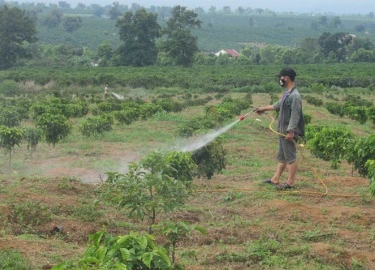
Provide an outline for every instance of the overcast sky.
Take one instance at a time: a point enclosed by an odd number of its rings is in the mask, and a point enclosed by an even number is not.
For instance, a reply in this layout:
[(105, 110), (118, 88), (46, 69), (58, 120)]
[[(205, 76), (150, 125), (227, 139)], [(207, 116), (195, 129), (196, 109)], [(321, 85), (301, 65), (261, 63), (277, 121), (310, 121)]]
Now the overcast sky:
[[(118, 2), (123, 5), (130, 5), (133, 3), (137, 3), (145, 7), (153, 6), (171, 6), (178, 5), (185, 6), (189, 8), (203, 7), (206, 11), (211, 6), (215, 6), (219, 10), (224, 6), (230, 6), (234, 10), (238, 7), (267, 8), (277, 12), (286, 12), (290, 11), (299, 13), (304, 12), (317, 12), (321, 13), (326, 12), (331, 12), (337, 14), (367, 14), (370, 12), (375, 12), (375, 0), (288, 0), (284, 1), (276, 0), (65, 0), (66, 2), (70, 3), (73, 7), (80, 2), (87, 4), (92, 4), (109, 5), (114, 2)], [(62, 0), (17, 0), (20, 2), (36, 2), (57, 3)]]

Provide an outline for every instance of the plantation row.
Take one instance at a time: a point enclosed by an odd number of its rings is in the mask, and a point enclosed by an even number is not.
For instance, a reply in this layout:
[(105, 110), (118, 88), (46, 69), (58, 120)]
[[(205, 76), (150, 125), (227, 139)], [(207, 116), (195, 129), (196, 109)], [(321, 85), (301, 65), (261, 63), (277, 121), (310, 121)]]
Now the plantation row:
[[(173, 87), (202, 92), (226, 92), (230, 91), (247, 92), (269, 92), (278, 91), (275, 74), (280, 70), (280, 66), (270, 65), (259, 66), (255, 65), (247, 66), (197, 66), (192, 68), (164, 67), (153, 67), (135, 68), (127, 67), (105, 68), (99, 67), (95, 68), (59, 69), (27, 68), (3, 71), (0, 72), (0, 93), (8, 95), (21, 93), (21, 87), (16, 83), (23, 84), (31, 81), (37, 85), (45, 86), (52, 82), (57, 89), (63, 89), (69, 86), (86, 86), (103, 85), (139, 88), (154, 89), (160, 87)], [(347, 63), (341, 64), (295, 65), (294, 67), (297, 72), (298, 86), (322, 85), (326, 87), (336, 86), (341, 87), (367, 87), (374, 90), (375, 80), (373, 64), (364, 64)]]
[(322, 106), (324, 105), (327, 110), (334, 115), (338, 115), (342, 117), (346, 116), (353, 120), (357, 121), (361, 124), (365, 124), (368, 120), (372, 122), (373, 125), (375, 125), (375, 107), (372, 102), (363, 99), (358, 96), (349, 95), (344, 99), (344, 103), (342, 104), (338, 102), (328, 102), (324, 103), (322, 99), (307, 95), (303, 97), (307, 102), (315, 106)]

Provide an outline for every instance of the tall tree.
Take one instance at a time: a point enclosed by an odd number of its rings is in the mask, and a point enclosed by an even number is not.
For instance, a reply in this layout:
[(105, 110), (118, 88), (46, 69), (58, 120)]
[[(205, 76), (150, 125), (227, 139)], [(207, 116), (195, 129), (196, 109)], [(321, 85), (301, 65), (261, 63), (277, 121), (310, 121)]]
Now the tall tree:
[(331, 34), (332, 33), (324, 32), (318, 39), (318, 43), (322, 52), (323, 53), (325, 57), (332, 56), (330, 57), (335, 56), (338, 62), (340, 62), (345, 61), (346, 57), (347, 49), (348, 45), (352, 42), (353, 36), (346, 33), (344, 33), (340, 32)]
[(156, 47), (156, 38), (160, 36), (160, 26), (157, 22), (157, 14), (149, 13), (142, 7), (133, 14), (131, 11), (127, 12), (117, 21), (116, 25), (119, 29), (120, 39), (124, 42), (118, 49), (118, 65), (142, 66), (153, 65), (156, 61), (158, 51)]
[(200, 28), (201, 24), (201, 21), (197, 19), (198, 14), (184, 7), (178, 6), (174, 7), (171, 13), (172, 16), (167, 20), (167, 28), (162, 32), (166, 35), (166, 39), (162, 43), (162, 47), (167, 54), (174, 60), (175, 64), (185, 66), (190, 66), (193, 64), (194, 54), (199, 51), (197, 43), (197, 38), (192, 35), (190, 30), (196, 27)]
[(108, 11), (108, 15), (109, 15), (111, 20), (117, 20), (121, 15), (122, 14), (120, 10), (120, 6), (119, 2), (113, 2), (113, 3), (109, 10)]
[(44, 19), (43, 21), (43, 25), (50, 28), (58, 26), (61, 22), (63, 15), (63, 14), (60, 10), (56, 9), (52, 9), (52, 10), (48, 12), (48, 13)]
[(26, 49), (23, 46), (25, 42), (31, 43), (36, 41), (36, 32), (35, 25), (34, 21), (27, 16), (25, 11), (15, 7), (10, 8), (5, 5), (0, 10), (0, 69), (8, 68), (12, 66), (16, 63), (17, 59), (27, 57), (29, 56)]
[(80, 16), (65, 16), (63, 20), (63, 26), (66, 31), (70, 33), (75, 31), (79, 29), (82, 25), (82, 20)]

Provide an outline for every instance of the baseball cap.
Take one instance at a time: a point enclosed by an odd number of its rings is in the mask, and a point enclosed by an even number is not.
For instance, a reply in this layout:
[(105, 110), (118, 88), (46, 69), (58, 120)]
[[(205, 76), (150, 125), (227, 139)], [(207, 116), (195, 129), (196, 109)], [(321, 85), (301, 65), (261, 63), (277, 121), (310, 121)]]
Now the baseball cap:
[(283, 68), (276, 76), (280, 78), (280, 77), (285, 76), (287, 76), (291, 78), (292, 79), (294, 79), (295, 78), (297, 74), (296, 73), (292, 68), (286, 67), (287, 68)]

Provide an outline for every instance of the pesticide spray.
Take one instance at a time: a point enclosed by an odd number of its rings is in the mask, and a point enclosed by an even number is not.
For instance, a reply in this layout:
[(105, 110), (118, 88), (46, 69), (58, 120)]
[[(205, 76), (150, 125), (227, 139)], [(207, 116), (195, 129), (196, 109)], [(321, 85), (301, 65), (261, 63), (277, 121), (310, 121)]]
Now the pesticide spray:
[(116, 98), (120, 100), (123, 100), (124, 98), (124, 96), (118, 94), (113, 92), (110, 93)]
[(257, 111), (258, 108), (256, 108), (242, 116), (237, 120), (231, 123), (224, 127), (223, 127), (216, 131), (206, 134), (183, 147), (181, 149), (182, 152), (193, 152), (199, 149), (213, 141), (216, 138), (227, 131), (240, 121), (242, 121), (250, 114)]

